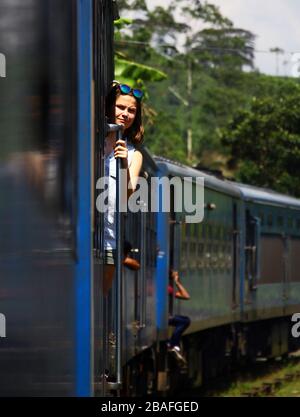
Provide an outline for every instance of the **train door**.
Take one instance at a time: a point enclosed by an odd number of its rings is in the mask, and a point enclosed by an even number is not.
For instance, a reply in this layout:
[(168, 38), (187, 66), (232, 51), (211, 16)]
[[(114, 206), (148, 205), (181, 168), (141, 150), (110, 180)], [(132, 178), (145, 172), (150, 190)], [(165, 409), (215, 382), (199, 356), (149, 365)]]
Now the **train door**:
[(239, 254), (239, 239), (240, 237), (238, 227), (238, 214), (237, 203), (233, 202), (233, 247), (232, 270), (233, 270), (232, 277), (232, 309), (234, 310), (238, 307), (237, 290), (238, 273), (239, 269), (238, 265), (239, 259), (238, 252)]
[(255, 296), (254, 295), (257, 288), (257, 283), (259, 279), (260, 275), (260, 219), (251, 215), (249, 210), (246, 210), (246, 217), (245, 256), (245, 274), (247, 285), (247, 302), (252, 303)]
[(170, 210), (169, 221), (170, 231), (169, 229), (170, 237), (170, 265), (173, 269), (178, 271), (180, 268), (180, 252), (181, 226), (181, 222), (179, 218), (178, 214), (175, 213), (174, 208), (174, 204), (175, 196), (174, 187), (171, 187), (170, 192)]
[(283, 288), (283, 292), (282, 296), (284, 304), (286, 305), (288, 304), (288, 300), (290, 296), (290, 286), (291, 276), (292, 264), (293, 256), (292, 258), (293, 239), (288, 235), (284, 235), (283, 237), (284, 249), (284, 267)]

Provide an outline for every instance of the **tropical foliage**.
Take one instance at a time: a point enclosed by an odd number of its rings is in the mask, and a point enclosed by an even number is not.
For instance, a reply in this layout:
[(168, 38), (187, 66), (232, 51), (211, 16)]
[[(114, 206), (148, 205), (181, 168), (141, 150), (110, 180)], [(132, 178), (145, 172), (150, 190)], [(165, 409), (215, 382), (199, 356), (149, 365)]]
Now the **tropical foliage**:
[[(292, 173), (300, 163), (298, 146), (297, 115), (296, 104), (299, 99), (299, 80), (286, 77), (273, 77), (260, 74), (254, 66), (255, 35), (246, 29), (236, 27), (215, 5), (197, 0), (173, 0), (169, 6), (159, 6), (149, 10), (146, 0), (118, 0), (121, 17), (131, 17), (132, 23), (118, 28), (116, 36), (117, 74), (127, 80), (142, 83), (147, 92), (146, 144), (152, 152), (193, 165), (205, 165), (213, 169), (221, 169), (225, 175), (255, 184), (266, 186), (300, 195), (297, 177)], [(189, 134), (192, 139), (192, 151), (188, 159), (187, 148), (187, 138)]]
[(300, 109), (299, 105), (300, 95), (300, 86), (292, 83), (280, 87), (276, 92), (273, 97), (253, 98), (249, 109), (237, 111), (233, 119), (221, 133), (221, 139), (224, 145), (229, 146), (231, 157), (229, 163), (238, 167), (237, 178), (245, 182), (275, 189), (300, 196), (300, 179), (299, 175), (300, 157)]

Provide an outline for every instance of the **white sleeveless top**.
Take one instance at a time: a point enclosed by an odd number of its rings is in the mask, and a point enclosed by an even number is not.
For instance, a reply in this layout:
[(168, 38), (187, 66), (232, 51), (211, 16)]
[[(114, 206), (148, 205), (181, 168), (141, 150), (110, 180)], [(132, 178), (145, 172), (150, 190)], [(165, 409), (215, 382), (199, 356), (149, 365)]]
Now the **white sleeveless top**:
[[(116, 203), (116, 160), (114, 156), (114, 150), (110, 154), (105, 157), (105, 177), (109, 178), (108, 187), (108, 210), (104, 214), (104, 248), (107, 250), (111, 250), (116, 248), (116, 223), (115, 219)], [(127, 143), (128, 155), (128, 167), (130, 167), (135, 149), (133, 145)]]

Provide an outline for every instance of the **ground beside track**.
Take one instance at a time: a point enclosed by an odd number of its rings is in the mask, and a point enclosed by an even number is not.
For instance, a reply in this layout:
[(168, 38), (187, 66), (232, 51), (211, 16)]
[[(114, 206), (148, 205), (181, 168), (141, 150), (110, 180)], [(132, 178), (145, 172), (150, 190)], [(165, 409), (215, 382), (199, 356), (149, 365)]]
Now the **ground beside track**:
[(299, 351), (284, 358), (277, 358), (273, 360), (268, 360), (261, 359), (242, 367), (228, 377), (222, 377), (212, 381), (197, 391), (193, 391), (193, 395), (201, 397), (300, 397), (300, 351)]

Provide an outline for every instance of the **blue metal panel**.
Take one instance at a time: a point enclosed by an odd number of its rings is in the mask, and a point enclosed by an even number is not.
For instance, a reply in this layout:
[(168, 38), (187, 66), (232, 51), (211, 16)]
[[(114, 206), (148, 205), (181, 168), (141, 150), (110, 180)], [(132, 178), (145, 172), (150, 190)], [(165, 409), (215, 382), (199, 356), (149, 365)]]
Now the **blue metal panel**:
[[(156, 309), (157, 327), (159, 331), (165, 329), (167, 325), (168, 311), (168, 298), (167, 293), (169, 262), (169, 213), (163, 212), (159, 209), (157, 215), (157, 231), (158, 253), (157, 258), (156, 281), (156, 294), (157, 296)], [(162, 200), (162, 187), (159, 187), (159, 190), (157, 190), (159, 197), (159, 202), (163, 201)]]
[(78, 53), (78, 190), (77, 199), (78, 203), (77, 224), (77, 255), (76, 280), (76, 390), (77, 396), (92, 396), (92, 325), (91, 302), (92, 298), (91, 273), (92, 264), (91, 259), (92, 248), (91, 229), (91, 142), (92, 135), (91, 114), (92, 59), (92, 26), (93, 22), (92, 5), (92, 0), (77, 0), (77, 31)]

